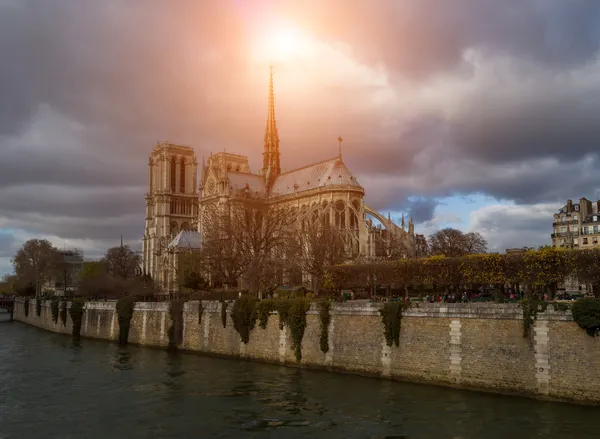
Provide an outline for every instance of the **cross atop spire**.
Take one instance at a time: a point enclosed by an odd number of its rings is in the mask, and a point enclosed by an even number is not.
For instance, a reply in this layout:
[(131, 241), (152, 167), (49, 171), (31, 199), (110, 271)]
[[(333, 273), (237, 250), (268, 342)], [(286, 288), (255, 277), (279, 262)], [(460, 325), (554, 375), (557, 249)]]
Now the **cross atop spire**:
[(339, 158), (342, 159), (342, 145), (343, 139), (340, 135), (337, 139), (339, 144)]
[(274, 178), (281, 173), (280, 163), (279, 140), (275, 115), (274, 91), (273, 82), (273, 68), (271, 64), (270, 69), (269, 89), (268, 98), (268, 113), (265, 131), (263, 159), (263, 174), (265, 174), (270, 167), (270, 173)]

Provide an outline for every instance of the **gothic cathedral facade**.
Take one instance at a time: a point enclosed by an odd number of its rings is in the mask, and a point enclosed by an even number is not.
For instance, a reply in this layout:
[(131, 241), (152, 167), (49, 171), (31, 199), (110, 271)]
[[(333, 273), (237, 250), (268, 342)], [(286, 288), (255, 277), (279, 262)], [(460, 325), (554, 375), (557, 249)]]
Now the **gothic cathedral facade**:
[[(157, 144), (151, 152), (149, 162), (149, 186), (146, 195), (146, 222), (143, 240), (143, 271), (154, 278), (166, 293), (178, 289), (173, 283), (177, 252), (185, 250), (198, 250), (202, 248), (203, 225), (225, 204), (250, 192), (268, 199), (271, 205), (286, 205), (298, 218), (299, 225), (311, 218), (323, 218), (344, 234), (349, 258), (369, 258), (390, 256), (390, 245), (392, 241), (402, 249), (402, 256), (415, 256), (415, 236), (412, 218), (406, 228), (403, 217), (399, 226), (364, 203), (365, 190), (343, 162), (340, 137), (340, 151), (336, 157), (285, 172), (281, 171), (279, 141), (275, 113), (273, 76), (270, 72), (267, 120), (264, 139), (263, 166), (258, 172), (251, 172), (248, 157), (224, 152), (210, 155), (208, 161), (201, 164), (199, 181), (197, 173), (198, 165), (193, 148), (167, 142)], [(374, 224), (372, 218), (381, 224)]]

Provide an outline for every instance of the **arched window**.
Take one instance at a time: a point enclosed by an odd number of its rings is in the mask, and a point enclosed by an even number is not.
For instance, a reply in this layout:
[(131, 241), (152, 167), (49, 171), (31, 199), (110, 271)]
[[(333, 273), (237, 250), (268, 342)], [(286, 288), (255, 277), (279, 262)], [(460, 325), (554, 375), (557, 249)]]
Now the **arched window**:
[(181, 227), (181, 230), (184, 231), (188, 231), (189, 229), (189, 224), (186, 222), (184, 222)]
[(180, 191), (181, 193), (185, 193), (186, 189), (186, 173), (185, 168), (186, 166), (185, 159), (182, 157), (180, 161)]
[(170, 172), (170, 179), (171, 191), (174, 192), (176, 191), (176, 158), (172, 157), (171, 161)]
[(171, 225), (171, 234), (176, 235), (178, 232), (178, 227), (176, 222), (172, 222)]

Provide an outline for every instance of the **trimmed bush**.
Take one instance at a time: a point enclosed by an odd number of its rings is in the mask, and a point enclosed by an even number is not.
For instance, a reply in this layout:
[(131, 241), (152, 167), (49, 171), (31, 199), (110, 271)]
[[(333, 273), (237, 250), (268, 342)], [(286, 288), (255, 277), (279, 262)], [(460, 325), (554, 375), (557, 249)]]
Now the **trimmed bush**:
[(584, 329), (589, 336), (597, 336), (600, 330), (600, 300), (595, 298), (583, 298), (574, 302), (572, 306), (572, 314), (574, 321), (578, 324), (580, 328)]

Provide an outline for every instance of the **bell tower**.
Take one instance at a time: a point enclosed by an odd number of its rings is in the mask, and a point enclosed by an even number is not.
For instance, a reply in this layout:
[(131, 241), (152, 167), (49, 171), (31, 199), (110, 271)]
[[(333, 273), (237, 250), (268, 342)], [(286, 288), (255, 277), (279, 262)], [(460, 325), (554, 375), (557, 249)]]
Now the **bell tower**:
[(145, 230), (143, 240), (143, 270), (145, 274), (150, 274), (155, 281), (160, 281), (163, 271), (160, 267), (162, 258), (170, 241), (182, 230), (195, 230), (197, 226), (198, 206), (197, 187), (197, 163), (193, 148), (166, 142), (156, 144), (150, 155), (148, 165), (148, 190), (145, 195), (146, 209)]

